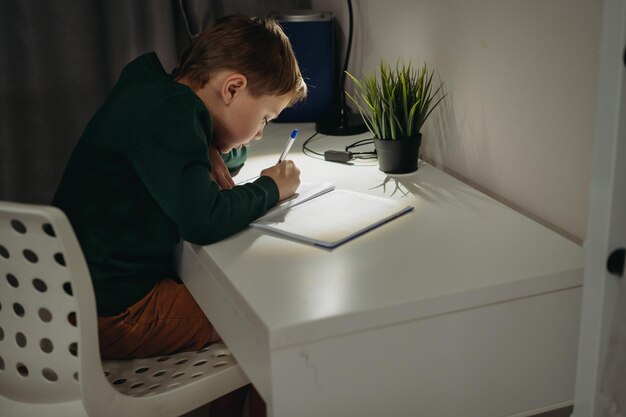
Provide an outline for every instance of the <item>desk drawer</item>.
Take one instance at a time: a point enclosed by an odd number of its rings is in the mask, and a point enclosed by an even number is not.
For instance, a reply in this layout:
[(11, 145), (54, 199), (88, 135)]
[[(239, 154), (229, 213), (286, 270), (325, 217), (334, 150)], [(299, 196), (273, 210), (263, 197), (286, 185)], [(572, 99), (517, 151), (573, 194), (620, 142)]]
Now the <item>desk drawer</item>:
[(581, 288), (578, 287), (437, 316), (272, 351), (273, 417), (361, 416), (366, 417), (389, 415), (396, 417), (524, 417), (571, 405), (573, 401), (580, 310)]

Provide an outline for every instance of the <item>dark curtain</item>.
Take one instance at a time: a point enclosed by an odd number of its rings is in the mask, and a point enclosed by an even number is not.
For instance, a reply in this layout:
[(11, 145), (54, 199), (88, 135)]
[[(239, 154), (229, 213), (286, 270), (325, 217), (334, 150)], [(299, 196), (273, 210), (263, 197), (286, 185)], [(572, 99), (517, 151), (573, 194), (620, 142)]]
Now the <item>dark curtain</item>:
[(190, 37), (222, 15), (234, 13), (263, 16), (272, 11), (311, 7), (309, 1), (286, 0), (280, 1), (138, 0), (57, 0), (51, 1), (29, 0), (0, 0), (0, 200), (49, 204), (72, 149), (90, 118), (102, 103), (126, 63), (145, 52), (156, 51), (167, 71), (177, 65), (177, 58), (189, 44)]

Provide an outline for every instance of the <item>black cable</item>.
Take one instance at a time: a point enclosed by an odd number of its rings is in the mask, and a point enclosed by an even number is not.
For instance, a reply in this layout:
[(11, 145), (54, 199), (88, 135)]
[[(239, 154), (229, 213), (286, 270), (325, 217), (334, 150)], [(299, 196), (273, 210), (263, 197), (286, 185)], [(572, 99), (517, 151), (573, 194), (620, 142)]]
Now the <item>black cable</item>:
[(304, 155), (317, 159), (335, 162), (342, 162), (346, 163), (350, 160), (359, 159), (365, 160), (370, 159), (377, 159), (377, 154), (375, 150), (371, 151), (352, 152), (350, 149), (373, 144), (374, 138), (361, 139), (345, 147), (345, 151), (338, 151), (328, 150), (322, 153), (314, 150), (307, 146), (314, 139), (320, 139), (325, 136), (318, 137), (318, 133), (316, 132), (304, 141), (302, 145), (302, 150)]
[(323, 157), (323, 153), (320, 153), (309, 148), (307, 146), (311, 140), (312, 140), (319, 134), (316, 132), (304, 141), (302, 145), (302, 150), (305, 155), (316, 159), (324, 159)]
[(378, 159), (375, 151), (371, 152), (353, 153), (352, 154), (352, 158), (355, 159), (362, 159), (366, 160), (373, 159)]
[(351, 151), (351, 149), (367, 145), (370, 145), (374, 143), (374, 138), (366, 138), (368, 139), (363, 139), (353, 143), (345, 147), (345, 151), (351, 154), (352, 159), (377, 159), (377, 154), (375, 150), (371, 151), (365, 151), (357, 152)]
[(351, 0), (347, 0), (348, 5), (349, 19), (349, 32), (348, 36), (347, 47), (344, 61), (343, 70), (341, 74), (340, 82), (341, 108), (342, 113), (346, 106), (345, 82), (346, 78), (346, 74), (348, 67), (351, 51), (353, 36), (353, 11), (352, 4)]
[(346, 88), (347, 72), (352, 48), (354, 25), (353, 9), (351, 0), (347, 0), (349, 24), (346, 51), (342, 71), (339, 78), (339, 82), (336, 86), (338, 93), (333, 100), (333, 107), (330, 112), (323, 119), (316, 122), (316, 131), (326, 135), (337, 136), (349, 136), (362, 133), (367, 131), (367, 127), (359, 114), (353, 113), (346, 104)]
[(348, 151), (352, 148), (358, 147), (366, 145), (373, 144), (374, 143), (374, 139), (372, 138), (366, 138), (368, 139), (363, 139), (346, 146), (345, 150)]

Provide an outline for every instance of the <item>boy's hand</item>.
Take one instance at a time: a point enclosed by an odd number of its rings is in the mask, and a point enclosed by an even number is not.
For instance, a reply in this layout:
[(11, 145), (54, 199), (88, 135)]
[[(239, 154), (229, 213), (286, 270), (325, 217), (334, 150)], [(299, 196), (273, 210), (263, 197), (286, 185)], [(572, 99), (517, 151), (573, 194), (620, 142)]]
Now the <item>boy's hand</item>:
[(261, 171), (261, 176), (267, 176), (273, 179), (277, 185), (279, 190), (279, 200), (281, 201), (294, 195), (300, 183), (300, 171), (291, 160), (285, 160), (276, 165)]
[(212, 168), (210, 176), (219, 186), (222, 190), (230, 189), (234, 187), (235, 183), (227, 167), (218, 150), (210, 146), (209, 151), (209, 159), (211, 163), (211, 168)]

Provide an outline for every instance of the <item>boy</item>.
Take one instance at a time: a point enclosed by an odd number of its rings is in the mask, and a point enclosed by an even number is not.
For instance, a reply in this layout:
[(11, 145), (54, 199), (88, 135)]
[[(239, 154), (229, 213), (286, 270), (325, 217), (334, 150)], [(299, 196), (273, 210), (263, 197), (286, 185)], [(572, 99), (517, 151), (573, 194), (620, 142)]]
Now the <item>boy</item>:
[(92, 275), (98, 312), (101, 355), (107, 358), (144, 357), (197, 349), (220, 338), (175, 273), (172, 256), (174, 247), (182, 239), (197, 244), (216, 242), (245, 228), (279, 201), (294, 194), (299, 184), (299, 169), (289, 160), (261, 171), (261, 177), (249, 185), (235, 186), (231, 176), (245, 161), (247, 143), (261, 139), (264, 126), (284, 109), (306, 96), (306, 88), (288, 39), (276, 23), (267, 19), (231, 16), (222, 19), (197, 37), (172, 75), (166, 74), (154, 52), (141, 56), (126, 66), (106, 101), (88, 124), (69, 161), (53, 202), (67, 214), (80, 242)]

